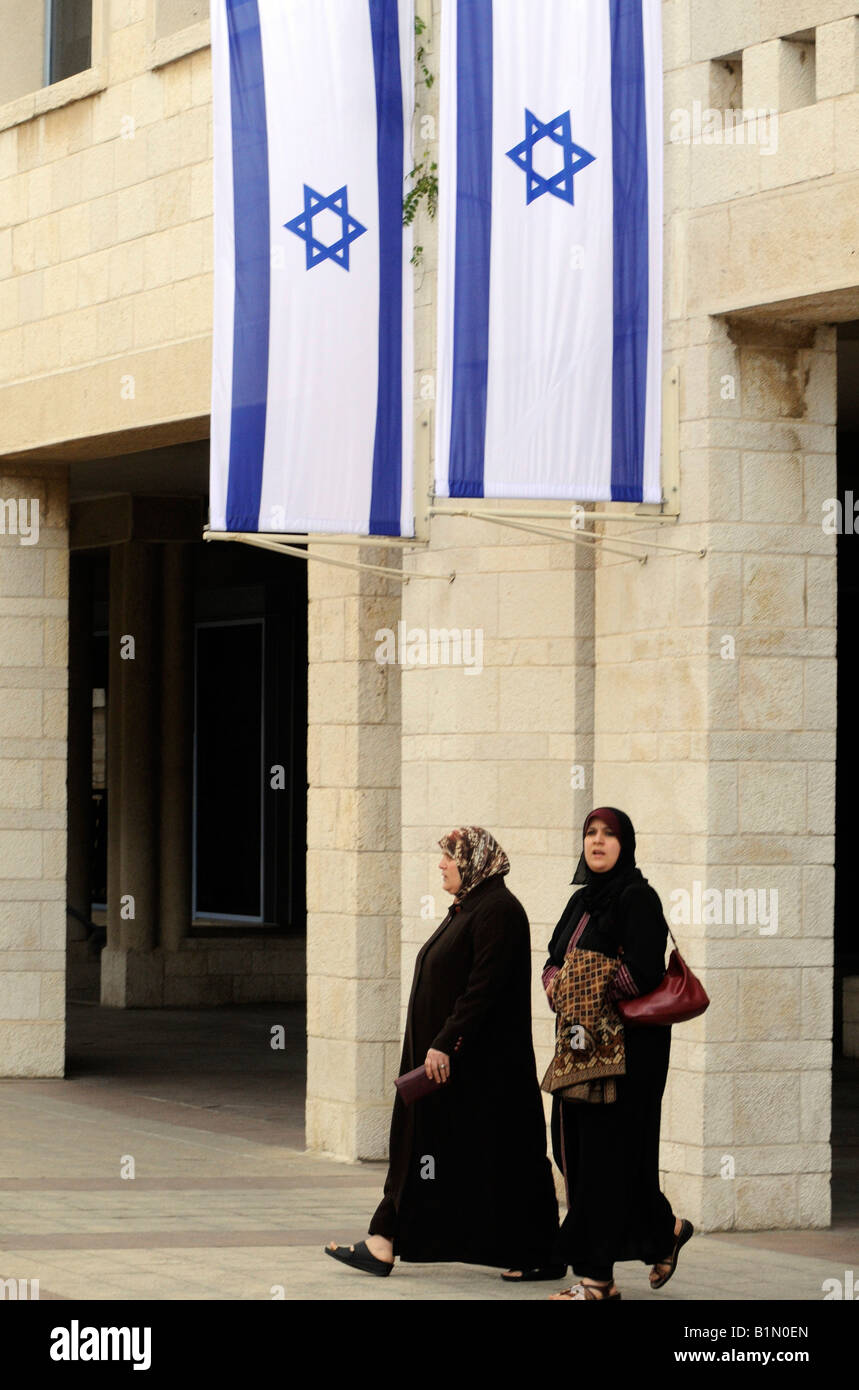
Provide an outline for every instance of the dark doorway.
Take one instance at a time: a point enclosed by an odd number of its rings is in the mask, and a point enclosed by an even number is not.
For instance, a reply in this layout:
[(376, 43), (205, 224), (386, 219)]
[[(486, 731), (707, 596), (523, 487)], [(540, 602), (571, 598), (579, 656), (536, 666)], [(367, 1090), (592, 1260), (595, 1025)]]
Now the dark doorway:
[[(191, 890), (187, 906), (188, 936), (228, 938), (254, 932), (272, 938), (305, 936), (307, 648), (306, 563), (239, 544), (192, 544), (194, 673), (193, 720), (186, 733), (193, 771)], [(89, 711), (69, 728), (86, 770), (74, 784), (81, 789), (74, 811), (81, 821), (74, 854), (78, 872), (69, 893), (68, 992), (70, 998), (96, 1004), (100, 998), (100, 956), (106, 940), (109, 788), (109, 597), (111, 546), (72, 551), (69, 589), (85, 616), (75, 640), (75, 690)]]
[(207, 543), (195, 548), (195, 687), (194, 922), (267, 926), (290, 932), (305, 931), (306, 776), (306, 563), (237, 543)]

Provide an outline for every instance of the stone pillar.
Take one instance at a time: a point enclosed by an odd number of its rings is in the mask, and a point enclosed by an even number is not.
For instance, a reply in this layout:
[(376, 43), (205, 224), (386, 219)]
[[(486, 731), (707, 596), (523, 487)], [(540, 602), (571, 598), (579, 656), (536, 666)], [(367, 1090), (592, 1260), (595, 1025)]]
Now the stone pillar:
[[(552, 540), (472, 519), (436, 516), (429, 550), (408, 556), (406, 568), (443, 577), (432, 582), (410, 583), (403, 596), (405, 631), (426, 636), (429, 653), (436, 633), (437, 659), (403, 669), (403, 949), (401, 999), (406, 1007), (417, 951), (446, 912), (450, 901), (440, 886), (438, 838), (458, 824), (482, 824), (494, 834), (511, 859), (508, 886), (522, 902), (531, 921), (534, 1037), (539, 1067), (549, 1065), (555, 1025), (539, 983), (548, 940), (571, 892), (569, 885), (579, 853), (579, 828), (592, 802), (593, 716), (593, 553), (583, 544)], [(441, 647), (442, 634), (460, 633), (462, 660), (445, 660)], [(457, 572), (451, 585), (444, 576)]]
[(177, 951), (187, 935), (191, 916), (193, 701), (193, 607), (191, 546), (180, 543), (166, 543), (161, 546), (163, 565), (163, 593), (161, 642), (160, 795), (160, 944), (166, 951)]
[(0, 652), (4, 653), (0, 673), (0, 1072), (4, 1076), (63, 1076), (65, 1045), (67, 660), (68, 612), (68, 508), (66, 467), (5, 464), (0, 479)]
[(708, 553), (650, 556), (645, 566), (602, 553), (597, 572), (596, 799), (627, 808), (639, 831), (639, 861), (659, 892), (687, 961), (701, 975), (713, 1001), (705, 1016), (675, 1029), (662, 1129), (666, 1190), (674, 1205), (703, 1229), (816, 1226), (829, 1224), (829, 1135), (833, 909), (835, 705), (835, 543), (821, 531), (821, 502), (836, 494), (834, 329), (700, 318), (668, 324), (667, 355), (681, 373), (681, 512), (679, 525), (650, 532), (638, 523), (633, 533)]
[[(712, 370), (725, 350), (731, 351), (739, 390), (713, 428), (706, 470), (722, 497), (719, 518), (709, 529), (714, 553), (709, 588), (708, 873), (719, 887), (778, 892), (778, 922), (704, 928), (706, 973), (724, 1002), (711, 1021), (705, 1014), (706, 1064), (714, 1100), (706, 1119), (703, 1193), (705, 1218), (743, 1228), (828, 1226), (830, 1219), (830, 1144), (836, 698), (836, 537), (822, 530), (822, 503), (836, 494), (836, 329), (803, 324), (744, 323), (728, 324)], [(723, 1179), (724, 1155), (735, 1158), (733, 1182)], [(725, 636), (735, 636), (735, 660), (724, 659)]]
[[(400, 688), (398, 667), (379, 664), (375, 658), (377, 629), (396, 629), (400, 608), (400, 583), (372, 575), (308, 561), (309, 611), (307, 890), (307, 1013), (308, 1055), (306, 1125), (308, 1147), (351, 1159), (377, 1159), (385, 1157), (399, 1053), (400, 805)], [(311, 552), (393, 566), (400, 562), (396, 552), (373, 547), (311, 547)]]
[(159, 763), (156, 735), (156, 705), (159, 679), (156, 619), (158, 602), (158, 551), (148, 542), (130, 541), (111, 548), (109, 741), (108, 766), (109, 802), (108, 943), (102, 955), (102, 1004), (122, 1007), (157, 1005), (161, 1001), (163, 964), (152, 952), (157, 940), (157, 794)]

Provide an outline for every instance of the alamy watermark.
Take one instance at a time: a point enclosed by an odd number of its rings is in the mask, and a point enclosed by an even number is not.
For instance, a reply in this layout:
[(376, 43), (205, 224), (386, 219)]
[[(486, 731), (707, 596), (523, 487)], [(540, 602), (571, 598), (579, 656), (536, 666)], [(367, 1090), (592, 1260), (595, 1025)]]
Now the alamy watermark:
[(741, 145), (758, 146), (763, 154), (774, 154), (778, 147), (778, 112), (771, 108), (728, 108), (724, 110), (704, 106), (700, 100), (694, 100), (689, 108), (674, 108), (670, 113), (669, 139), (671, 143), (690, 145)]
[(22, 545), (33, 545), (39, 542), (39, 498), (10, 498), (0, 500), (0, 534), (18, 535)]
[(843, 1279), (834, 1277), (823, 1280), (821, 1286), (823, 1292), (824, 1300), (844, 1300), (855, 1301), (859, 1300), (859, 1281), (854, 1280), (854, 1270), (845, 1270)]
[(151, 1328), (134, 1326), (81, 1326), (79, 1319), (72, 1319), (68, 1327), (60, 1325), (52, 1329), (51, 1336), (50, 1358), (55, 1361), (123, 1361), (133, 1363), (133, 1370), (148, 1370), (151, 1365)]
[(846, 490), (843, 501), (837, 497), (824, 499), (821, 504), (822, 515), (821, 524), (824, 534), (851, 535), (859, 533), (859, 498), (854, 498), (853, 490)]
[(778, 890), (774, 888), (742, 889), (728, 889), (706, 888), (699, 880), (694, 880), (691, 893), (682, 888), (672, 890), (670, 894), (671, 907), (668, 915), (671, 925), (733, 925), (757, 925), (759, 935), (774, 935), (778, 929)]
[(39, 1278), (12, 1278), (0, 1278), (0, 1300), (4, 1301), (11, 1300), (38, 1300), (40, 1296), (39, 1291)]
[(483, 667), (483, 629), (451, 628), (408, 628), (403, 620), (397, 623), (396, 633), (390, 628), (378, 629), (375, 634), (376, 647), (375, 658), (379, 665), (396, 664), (407, 667), (448, 665), (465, 667), (465, 675), (481, 674)]

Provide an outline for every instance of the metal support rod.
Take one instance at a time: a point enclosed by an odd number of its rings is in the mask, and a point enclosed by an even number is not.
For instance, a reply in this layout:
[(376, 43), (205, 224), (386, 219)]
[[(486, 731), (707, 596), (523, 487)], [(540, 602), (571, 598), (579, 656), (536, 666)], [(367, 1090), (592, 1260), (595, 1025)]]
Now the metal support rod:
[[(373, 537), (368, 539), (362, 536), (345, 534), (307, 533), (256, 532), (252, 533), (266, 540), (291, 544), (371, 545), (381, 547), (403, 549), (408, 546), (423, 547), (429, 543), (415, 538)], [(248, 533), (222, 532), (213, 532), (206, 528), (203, 533), (203, 539), (244, 539)]]
[[(581, 532), (572, 532), (568, 533), (515, 521), (498, 518), (490, 513), (483, 515), (477, 514), (470, 510), (463, 510), (461, 514), (528, 533), (566, 541), (570, 543), (582, 545), (589, 549), (595, 548), (597, 542), (601, 542), (603, 550), (638, 560), (640, 564), (646, 563), (647, 557), (602, 542), (602, 538), (593, 533)], [(589, 546), (590, 541), (594, 543), (593, 547)]]
[[(663, 522), (677, 523), (677, 516), (660, 513), (645, 514), (636, 512), (629, 513), (589, 512), (585, 511), (584, 520), (629, 521), (643, 522), (651, 525)], [(496, 516), (527, 520), (532, 518), (536, 520), (570, 520), (571, 510), (534, 510), (530, 511), (508, 510), (492, 512)], [(429, 515), (474, 515), (473, 510), (453, 509), (431, 506)], [(585, 504), (570, 504), (576, 506)]]
[(441, 580), (450, 583), (457, 577), (454, 571), (447, 575), (431, 574), (414, 571), (408, 572), (357, 562), (338, 559), (331, 556), (322, 556), (291, 546), (259, 538), (255, 533), (231, 533), (203, 532), (203, 540), (229, 540), (256, 546), (308, 561), (312, 560), (358, 571), (370, 572), (388, 579), (407, 584), (413, 579)]
[[(679, 554), (689, 554), (702, 558), (706, 553), (706, 549), (694, 549), (642, 539), (625, 535), (613, 538), (627, 544), (650, 547)], [(568, 539), (567, 533), (550, 528), (540, 528), (538, 534), (552, 535), (559, 539)], [(475, 510), (470, 513), (475, 519), (484, 520), (494, 520), (494, 514)], [(576, 527), (577, 533), (597, 540), (602, 538), (590, 532), (583, 532)]]

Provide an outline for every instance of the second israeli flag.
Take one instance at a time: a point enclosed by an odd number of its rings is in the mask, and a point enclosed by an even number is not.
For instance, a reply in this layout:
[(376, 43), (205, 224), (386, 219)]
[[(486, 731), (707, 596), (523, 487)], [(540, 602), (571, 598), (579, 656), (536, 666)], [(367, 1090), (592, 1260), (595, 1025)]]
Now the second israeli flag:
[(662, 290), (662, 76), (660, 0), (446, 0), (442, 13), (442, 120), (440, 134), (439, 368), (435, 489), (440, 496), (659, 501)]

